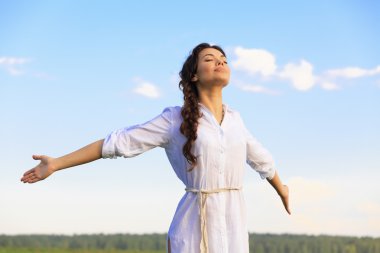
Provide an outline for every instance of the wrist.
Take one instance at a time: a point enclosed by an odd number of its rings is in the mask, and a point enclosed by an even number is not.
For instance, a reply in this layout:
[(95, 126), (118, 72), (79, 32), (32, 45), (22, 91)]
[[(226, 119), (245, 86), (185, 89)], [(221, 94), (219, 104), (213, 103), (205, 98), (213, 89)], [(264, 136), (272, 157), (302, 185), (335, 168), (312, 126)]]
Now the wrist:
[(51, 171), (54, 172), (55, 172), (61, 169), (59, 163), (60, 165), (59, 160), (58, 158), (51, 158), (51, 160), (49, 162), (49, 166)]

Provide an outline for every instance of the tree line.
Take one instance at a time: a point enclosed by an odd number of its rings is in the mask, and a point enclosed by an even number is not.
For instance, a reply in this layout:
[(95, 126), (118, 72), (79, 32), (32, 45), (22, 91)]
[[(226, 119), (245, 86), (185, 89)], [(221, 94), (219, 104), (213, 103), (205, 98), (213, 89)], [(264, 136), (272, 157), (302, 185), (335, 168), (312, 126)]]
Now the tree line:
[(280, 235), (268, 234), (249, 234), (250, 248), (250, 252), (259, 253), (334, 253), (380, 253), (380, 238), (364, 237), (355, 237), (333, 236), (322, 235), (318, 236), (284, 234)]
[[(72, 236), (66, 235), (0, 235), (0, 249), (11, 248), (13, 249), (18, 248), (63, 249), (69, 251), (83, 249), (90, 250), (92, 249), (108, 251), (118, 250), (151, 251), (165, 251), (166, 247), (166, 234), (145, 234), (141, 235), (135, 234), (81, 234)], [(254, 233), (249, 235), (250, 247), (250, 252), (259, 253), (380, 253), (380, 238), (364, 237), (330, 236), (324, 235), (319, 236), (284, 234), (279, 235), (271, 234), (258, 234)]]

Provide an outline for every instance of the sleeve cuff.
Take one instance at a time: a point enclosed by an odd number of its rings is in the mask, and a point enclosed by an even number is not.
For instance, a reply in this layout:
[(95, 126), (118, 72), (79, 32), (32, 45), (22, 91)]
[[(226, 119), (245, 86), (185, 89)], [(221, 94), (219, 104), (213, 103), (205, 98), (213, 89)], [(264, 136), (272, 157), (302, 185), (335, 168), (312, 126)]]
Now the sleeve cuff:
[(102, 148), (102, 158), (104, 159), (109, 158), (114, 159), (117, 157), (116, 154), (115, 150), (115, 146), (112, 140), (112, 137), (113, 133), (110, 133), (104, 140)]
[(272, 177), (274, 177), (276, 172), (275, 168), (271, 168), (273, 167), (270, 168), (264, 172), (260, 172), (260, 175), (263, 180), (266, 179), (270, 180), (274, 178)]

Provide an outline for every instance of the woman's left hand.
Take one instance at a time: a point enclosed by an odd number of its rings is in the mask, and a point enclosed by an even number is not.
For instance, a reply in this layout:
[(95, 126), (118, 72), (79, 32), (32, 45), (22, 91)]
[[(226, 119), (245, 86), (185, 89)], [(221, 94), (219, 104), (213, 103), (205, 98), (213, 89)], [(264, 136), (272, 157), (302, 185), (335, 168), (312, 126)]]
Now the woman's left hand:
[(282, 202), (285, 208), (289, 215), (290, 214), (291, 214), (289, 203), (289, 189), (287, 185), (283, 185), (283, 188), (280, 195)]

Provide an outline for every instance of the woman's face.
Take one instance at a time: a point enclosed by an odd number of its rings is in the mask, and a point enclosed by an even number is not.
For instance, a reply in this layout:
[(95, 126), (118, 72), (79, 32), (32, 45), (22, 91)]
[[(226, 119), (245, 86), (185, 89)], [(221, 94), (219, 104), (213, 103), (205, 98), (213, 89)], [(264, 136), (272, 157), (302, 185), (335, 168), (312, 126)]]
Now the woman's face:
[(198, 64), (197, 71), (195, 75), (191, 80), (197, 82), (197, 85), (206, 88), (206, 87), (219, 86), (223, 87), (227, 85), (229, 81), (230, 75), (230, 70), (227, 61), (226, 57), (218, 50), (213, 48), (206, 48), (201, 51), (198, 56)]

